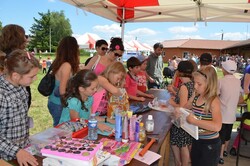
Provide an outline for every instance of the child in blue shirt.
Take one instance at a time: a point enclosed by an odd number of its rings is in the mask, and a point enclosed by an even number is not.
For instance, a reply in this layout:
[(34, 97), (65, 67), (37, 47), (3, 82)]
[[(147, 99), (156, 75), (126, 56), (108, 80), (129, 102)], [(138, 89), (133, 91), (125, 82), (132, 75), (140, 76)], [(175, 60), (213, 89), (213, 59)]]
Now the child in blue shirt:
[(67, 121), (73, 120), (79, 118), (88, 119), (91, 111), (91, 107), (93, 102), (93, 98), (92, 95), (96, 92), (98, 84), (97, 75), (90, 70), (85, 69), (80, 71), (75, 75), (75, 76), (70, 79), (67, 85), (66, 92), (64, 96), (63, 94), (61, 101), (62, 101), (63, 109), (60, 120), (59, 124), (60, 124)]

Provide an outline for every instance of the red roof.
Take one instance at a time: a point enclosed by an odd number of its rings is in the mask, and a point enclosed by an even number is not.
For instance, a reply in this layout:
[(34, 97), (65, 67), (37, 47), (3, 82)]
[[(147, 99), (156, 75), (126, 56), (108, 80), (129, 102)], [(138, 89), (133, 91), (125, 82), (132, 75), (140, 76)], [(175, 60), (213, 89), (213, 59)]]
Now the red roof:
[(189, 48), (206, 49), (217, 49), (221, 50), (221, 49), (229, 47), (235, 44), (241, 42), (239, 41), (234, 41), (216, 40), (211, 40), (193, 39), (182, 39), (178, 40), (166, 40), (163, 42), (162, 43), (164, 48)]

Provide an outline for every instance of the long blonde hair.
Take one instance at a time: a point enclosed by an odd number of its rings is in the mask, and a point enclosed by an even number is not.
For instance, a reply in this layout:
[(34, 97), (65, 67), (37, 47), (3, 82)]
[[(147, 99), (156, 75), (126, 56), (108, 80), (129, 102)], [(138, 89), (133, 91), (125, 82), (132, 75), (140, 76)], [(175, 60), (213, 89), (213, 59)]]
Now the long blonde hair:
[(205, 80), (206, 86), (206, 88), (203, 95), (205, 101), (206, 101), (204, 109), (204, 110), (207, 114), (211, 108), (212, 101), (217, 97), (217, 90), (218, 82), (217, 75), (215, 69), (211, 66), (205, 66), (207, 67), (203, 67), (199, 70), (193, 73), (193, 77), (201, 77)]
[[(123, 76), (122, 80), (125, 79), (126, 74), (126, 70), (124, 66), (121, 62), (115, 62), (113, 63), (105, 69), (101, 75), (103, 76), (111, 83), (110, 79), (110, 75), (113, 74), (117, 74), (121, 72), (123, 73), (122, 78)], [(116, 86), (120, 86), (118, 85), (113, 85)]]

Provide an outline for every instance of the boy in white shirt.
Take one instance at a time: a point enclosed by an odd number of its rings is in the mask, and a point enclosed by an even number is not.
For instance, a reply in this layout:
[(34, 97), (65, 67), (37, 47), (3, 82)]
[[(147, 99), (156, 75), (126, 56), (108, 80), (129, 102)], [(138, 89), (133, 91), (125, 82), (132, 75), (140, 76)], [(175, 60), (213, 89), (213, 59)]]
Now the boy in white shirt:
[(218, 94), (220, 98), (221, 104), (222, 123), (222, 127), (220, 132), (221, 144), (222, 142), (220, 157), (219, 164), (224, 164), (223, 156), (227, 156), (228, 154), (227, 149), (230, 138), (233, 125), (236, 119), (236, 115), (237, 107), (240, 97), (242, 97), (241, 94), (242, 89), (240, 83), (241, 85), (240, 80), (236, 78), (233, 74), (237, 69), (236, 61), (228, 60), (224, 62), (222, 62), (222, 70), (224, 77), (218, 80)]

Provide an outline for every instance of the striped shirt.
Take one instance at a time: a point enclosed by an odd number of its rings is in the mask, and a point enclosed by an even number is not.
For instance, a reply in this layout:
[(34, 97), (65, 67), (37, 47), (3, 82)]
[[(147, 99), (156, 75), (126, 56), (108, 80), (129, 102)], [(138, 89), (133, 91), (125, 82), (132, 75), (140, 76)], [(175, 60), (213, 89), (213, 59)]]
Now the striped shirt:
[(29, 141), (28, 136), (29, 138), (28, 111), (28, 93), (25, 87), (20, 86), (16, 87), (14, 86), (3, 77), (5, 76), (0, 76), (0, 158), (7, 160), (11, 160), (16, 158), (16, 153), (21, 149), (28, 145)]
[[(195, 96), (195, 97), (192, 104), (193, 108), (192, 109), (194, 114), (199, 120), (203, 120), (212, 121), (212, 114), (213, 113), (209, 112), (206, 114), (204, 110), (205, 103), (202, 103), (204, 104), (198, 106), (196, 103), (199, 96)], [(202, 128), (199, 128), (199, 139), (208, 139), (215, 138), (219, 136), (219, 133), (214, 131), (210, 131)]]

